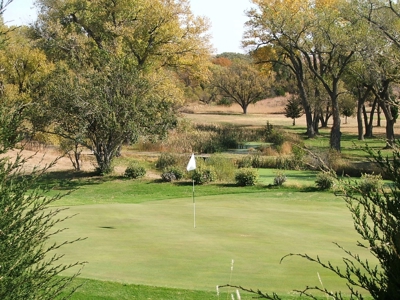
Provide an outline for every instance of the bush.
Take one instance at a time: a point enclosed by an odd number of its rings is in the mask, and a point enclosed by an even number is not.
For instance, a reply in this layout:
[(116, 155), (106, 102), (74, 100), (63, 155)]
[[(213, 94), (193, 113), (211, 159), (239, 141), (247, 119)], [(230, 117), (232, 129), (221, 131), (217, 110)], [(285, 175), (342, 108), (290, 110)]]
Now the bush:
[(132, 179), (137, 179), (145, 176), (146, 172), (145, 168), (136, 162), (133, 162), (127, 167), (124, 173), (124, 177)]
[(247, 155), (238, 160), (237, 161), (236, 163), (238, 168), (251, 168), (253, 163), (253, 160), (251, 156)]
[(238, 186), (250, 186), (255, 185), (258, 179), (258, 175), (257, 170), (256, 170), (252, 168), (241, 168), (243, 169), (239, 169), (235, 175), (235, 180)]
[(166, 168), (171, 167), (177, 164), (178, 160), (177, 156), (170, 153), (162, 153), (158, 158), (156, 162), (156, 168), (161, 170)]
[(285, 183), (287, 181), (287, 177), (286, 176), (283, 172), (279, 171), (278, 173), (277, 171), (276, 177), (274, 179), (274, 185), (278, 186), (282, 186), (284, 182)]
[(361, 179), (361, 180), (358, 184), (359, 191), (363, 194), (368, 194), (373, 192), (377, 192), (382, 186), (383, 184), (381, 175), (367, 174), (362, 174)]
[(212, 167), (199, 167), (193, 171), (192, 178), (196, 184), (205, 184), (211, 182), (212, 182), (215, 180), (216, 176), (215, 172)]
[(315, 181), (318, 188), (318, 189), (323, 190), (327, 190), (333, 187), (335, 179), (335, 178), (332, 173), (323, 171), (321, 173), (317, 174), (317, 176), (316, 181)]
[(231, 182), (234, 180), (235, 170), (236, 172), (236, 167), (232, 159), (224, 156), (221, 154), (212, 154), (206, 161), (206, 165), (208, 166), (212, 166), (216, 176), (216, 180), (220, 181)]
[(168, 168), (170, 169), (166, 169), (164, 173), (162, 173), (161, 177), (163, 181), (167, 182), (171, 182), (175, 180), (179, 180), (183, 178), (183, 171), (177, 168)]
[(165, 172), (161, 174), (162, 181), (167, 182), (171, 182), (176, 180), (176, 177), (174, 173), (170, 172)]

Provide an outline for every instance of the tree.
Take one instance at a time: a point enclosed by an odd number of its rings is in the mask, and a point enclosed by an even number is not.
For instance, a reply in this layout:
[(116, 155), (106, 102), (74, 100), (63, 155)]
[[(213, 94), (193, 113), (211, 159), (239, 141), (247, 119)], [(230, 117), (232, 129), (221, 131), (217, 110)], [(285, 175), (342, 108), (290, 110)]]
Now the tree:
[(288, 100), (288, 102), (285, 107), (285, 115), (288, 119), (289, 118), (293, 119), (293, 126), (295, 126), (295, 119), (301, 117), (303, 113), (303, 111), (300, 100), (297, 98), (293, 96)]
[[(306, 118), (307, 134), (308, 138), (313, 138), (316, 134), (316, 121), (313, 117), (313, 113), (312, 106), (309, 100), (306, 86), (307, 70), (306, 64), (302, 54), (299, 50), (300, 44), (305, 40), (307, 31), (310, 25), (309, 21), (306, 14), (303, 14), (306, 10), (302, 1), (276, 1), (255, 0), (251, 1), (258, 7), (248, 10), (246, 15), (250, 18), (246, 23), (247, 29), (244, 36), (243, 45), (247, 47), (252, 47), (253, 51), (263, 47), (272, 47), (275, 51), (277, 59), (267, 58), (267, 63), (271, 63), (281, 64), (290, 70), (295, 78), (296, 83), (299, 96), (301, 100)], [(256, 63), (260, 62), (256, 60)]]
[[(174, 96), (168, 93), (168, 86), (159, 86), (142, 77), (136, 69), (128, 61), (121, 59), (111, 59), (103, 70), (84, 70), (79, 75), (73, 73), (67, 68), (60, 66), (49, 81), (46, 93), (46, 102), (41, 102), (38, 107), (43, 113), (41, 118), (47, 120), (42, 130), (59, 135), (72, 141), (76, 141), (80, 144), (92, 150), (98, 165), (98, 170), (102, 175), (112, 171), (112, 161), (124, 142), (132, 143), (136, 141), (139, 136), (150, 136), (154, 138), (165, 136), (168, 130), (173, 127), (176, 121), (174, 110), (174, 102), (170, 99)], [(166, 78), (157, 84), (162, 85), (168, 82)]]
[(38, 2), (39, 11), (38, 20), (34, 26), (32, 36), (40, 39), (41, 46), (51, 58), (62, 59), (76, 59), (82, 64), (102, 65), (98, 58), (98, 51), (117, 54), (124, 53), (130, 57), (138, 69), (148, 72), (164, 67), (175, 68), (183, 68), (189, 71), (194, 76), (201, 76), (208, 68), (210, 46), (207, 31), (209, 26), (206, 19), (194, 16), (190, 9), (190, 4), (188, 0), (171, 1), (167, 0), (125, 0), (116, 2), (111, 0), (77, 1), (42, 0)]
[(355, 100), (352, 96), (348, 94), (343, 94), (345, 95), (342, 95), (339, 101), (340, 101), (340, 105), (341, 115), (345, 116), (345, 124), (347, 124), (347, 118), (353, 116), (355, 112), (356, 104)]
[(214, 76), (213, 84), (220, 92), (222, 96), (231, 99), (243, 109), (243, 113), (247, 114), (247, 109), (250, 104), (254, 104), (260, 100), (264, 99), (268, 94), (268, 88), (270, 87), (272, 79), (258, 71), (250, 64), (244, 61), (238, 61), (233, 63), (230, 67), (222, 67), (217, 70)]

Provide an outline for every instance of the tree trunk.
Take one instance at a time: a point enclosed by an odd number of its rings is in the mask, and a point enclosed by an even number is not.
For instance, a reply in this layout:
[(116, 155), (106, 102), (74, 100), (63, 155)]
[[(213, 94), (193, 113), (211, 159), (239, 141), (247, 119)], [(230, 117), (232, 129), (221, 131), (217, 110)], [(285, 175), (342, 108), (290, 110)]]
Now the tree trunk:
[(381, 107), (386, 119), (386, 140), (389, 146), (393, 144), (395, 139), (394, 128), (395, 121), (392, 115), (390, 108), (390, 104), (381, 100), (379, 104), (380, 108)]
[(378, 102), (378, 98), (376, 97), (371, 108), (370, 117), (368, 122), (368, 119), (367, 114), (365, 111), (366, 124), (366, 128), (365, 137), (368, 138), (372, 138), (373, 136), (373, 123), (375, 111)]
[[(306, 118), (307, 134), (308, 138), (314, 138), (316, 134), (315, 128), (314, 125), (313, 114), (311, 106), (308, 100), (303, 81), (303, 76), (302, 72), (299, 72), (299, 68), (301, 69), (298, 65), (297, 68), (297, 72), (295, 72), (296, 80), (297, 82), (297, 86), (299, 90), (299, 94)], [(291, 59), (294, 65), (296, 65), (296, 58), (295, 60), (292, 56)]]
[(358, 136), (358, 140), (364, 140), (363, 123), (363, 113), (364, 115), (365, 127), (367, 127), (367, 115), (365, 109), (365, 105), (364, 105), (367, 98), (370, 94), (372, 89), (369, 85), (363, 94), (363, 88), (359, 88), (358, 90), (357, 113)]
[(358, 99), (357, 108), (357, 118), (358, 136), (358, 140), (364, 140), (363, 129), (363, 114), (362, 116), (363, 110), (363, 101), (360, 99)]
[(337, 85), (334, 85), (333, 90), (330, 96), (331, 96), (332, 106), (332, 111), (333, 125), (331, 129), (330, 140), (330, 148), (339, 152), (341, 151), (341, 122), (340, 115), (339, 104), (337, 96)]
[(380, 127), (381, 127), (381, 110), (379, 105), (378, 104), (377, 111), (377, 125), (375, 126)]

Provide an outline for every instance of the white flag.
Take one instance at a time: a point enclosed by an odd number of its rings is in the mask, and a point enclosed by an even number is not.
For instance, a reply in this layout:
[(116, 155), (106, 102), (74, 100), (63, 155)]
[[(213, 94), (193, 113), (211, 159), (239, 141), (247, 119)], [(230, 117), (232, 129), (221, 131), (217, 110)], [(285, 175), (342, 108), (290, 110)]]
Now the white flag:
[(192, 154), (187, 166), (187, 171), (195, 170), (196, 168), (196, 163), (194, 154)]

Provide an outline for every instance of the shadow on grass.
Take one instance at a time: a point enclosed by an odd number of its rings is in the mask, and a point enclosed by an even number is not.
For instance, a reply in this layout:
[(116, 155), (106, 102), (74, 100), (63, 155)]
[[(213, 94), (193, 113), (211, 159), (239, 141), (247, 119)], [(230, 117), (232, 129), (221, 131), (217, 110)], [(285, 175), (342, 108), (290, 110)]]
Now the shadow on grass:
[(118, 177), (106, 176), (100, 176), (95, 172), (82, 172), (72, 171), (57, 171), (47, 172), (42, 176), (33, 184), (32, 188), (37, 188), (39, 187), (47, 189), (56, 190), (71, 190), (76, 189), (82, 186), (99, 184), (117, 179), (119, 179)]

